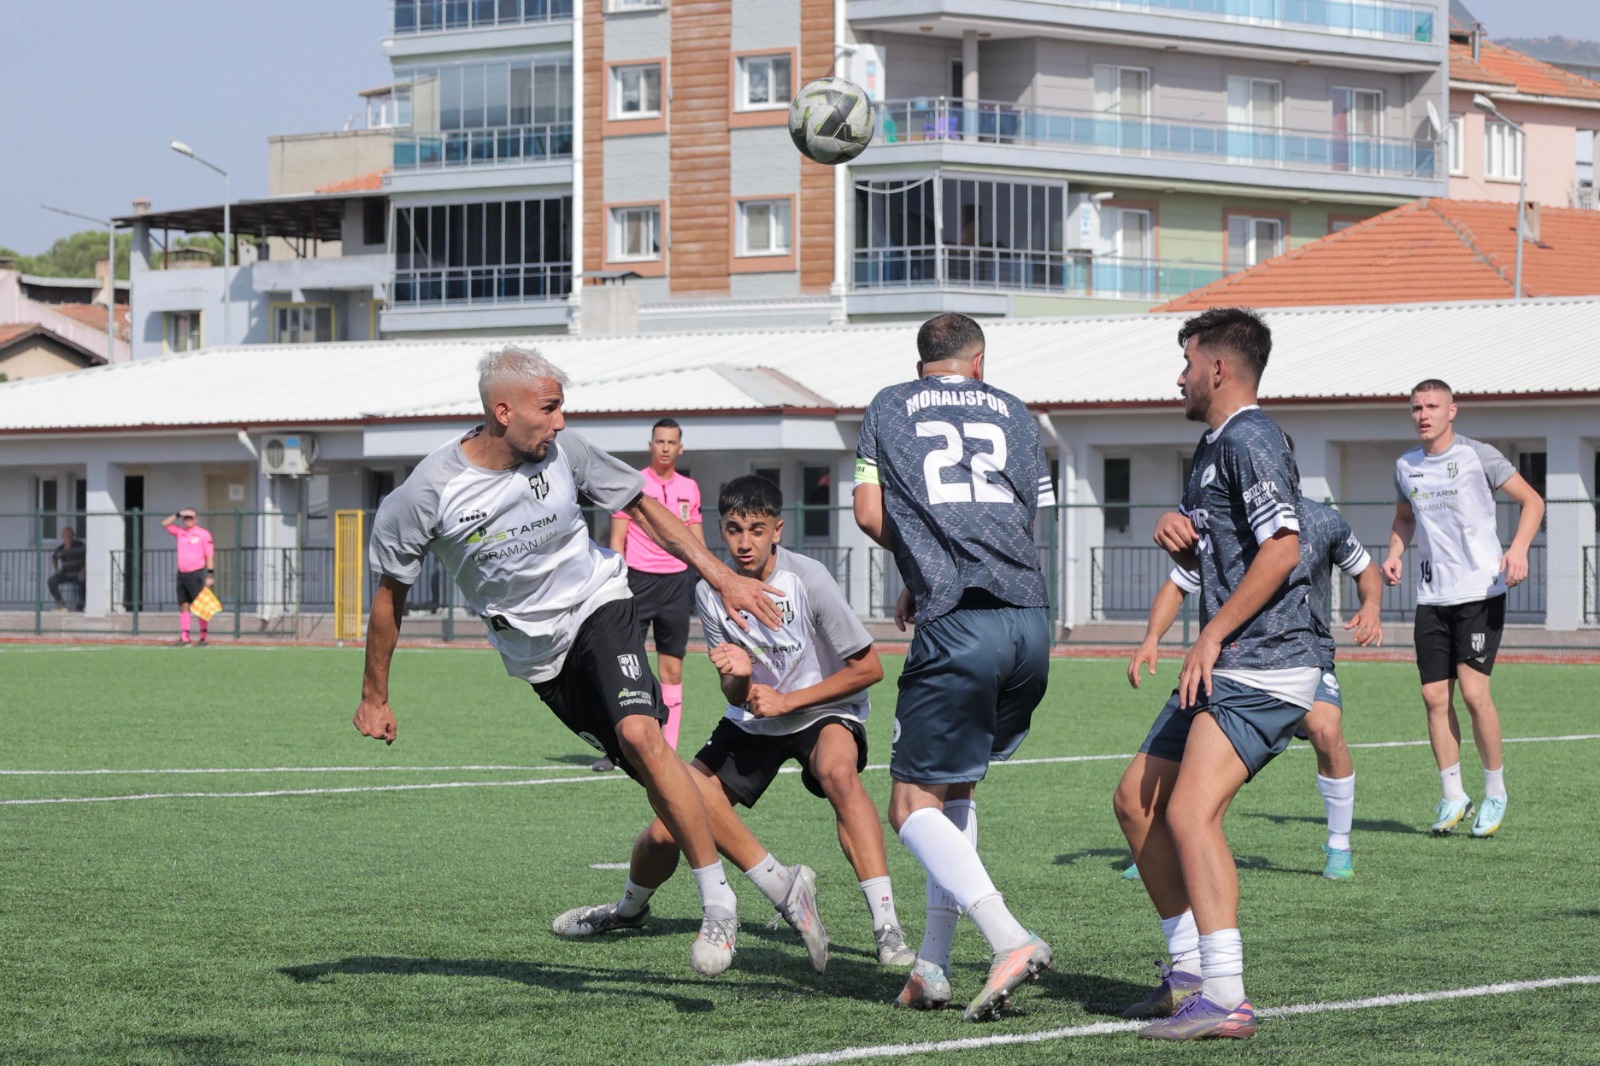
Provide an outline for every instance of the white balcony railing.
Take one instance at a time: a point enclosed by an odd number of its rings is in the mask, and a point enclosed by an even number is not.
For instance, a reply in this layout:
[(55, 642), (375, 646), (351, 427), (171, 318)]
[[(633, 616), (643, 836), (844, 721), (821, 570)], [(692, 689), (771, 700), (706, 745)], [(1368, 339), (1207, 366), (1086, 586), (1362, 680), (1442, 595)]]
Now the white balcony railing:
[(956, 246), (937, 244), (857, 249), (853, 253), (852, 287), (859, 291), (940, 288), (971, 289), (1150, 300), (1175, 298), (1223, 277), (1229, 271), (1219, 263), (1090, 255), (1086, 252), (1042, 251)]
[(572, 269), (570, 262), (557, 263), (469, 267), (409, 268), (395, 269), (390, 305), (397, 307), (452, 305), (498, 305), (563, 300), (571, 293)]
[(1440, 152), (1437, 143), (1280, 128), (1247, 127), (1232, 124), (1026, 106), (987, 101), (927, 97), (885, 102), (879, 106), (879, 142), (888, 145), (928, 142), (963, 142), (1050, 148), (1106, 154), (1194, 160), (1257, 167), (1366, 174), (1388, 177), (1433, 178), (1438, 174)]
[(541, 23), (573, 19), (573, 0), (392, 0), (393, 15), (392, 22), (394, 35), (402, 35), (467, 30)]
[(1238, 24), (1257, 25), (1385, 40), (1425, 43), (1435, 41), (1436, 9), (1430, 5), (1399, 0), (1053, 0), (1065, 6), (1111, 8), (1119, 11), (1206, 19)]
[(570, 159), (573, 152), (573, 125), (571, 121), (527, 125), (417, 133), (396, 131), (393, 140), (393, 166), (396, 171), (406, 171), (479, 166), (496, 166)]

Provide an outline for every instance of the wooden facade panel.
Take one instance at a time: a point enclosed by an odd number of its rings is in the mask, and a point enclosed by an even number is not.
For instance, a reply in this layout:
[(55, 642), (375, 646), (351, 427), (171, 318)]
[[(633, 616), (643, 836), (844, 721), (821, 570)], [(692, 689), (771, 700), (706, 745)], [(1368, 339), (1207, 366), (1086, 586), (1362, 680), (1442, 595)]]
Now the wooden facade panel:
[(587, 273), (603, 270), (606, 234), (602, 131), (604, 123), (605, 79), (603, 0), (584, 0), (583, 49), (583, 144), (584, 156), (581, 177), (583, 191), (584, 216), (581, 221), (584, 247), (581, 269)]
[[(827, 292), (834, 277), (834, 173), (832, 168), (802, 158), (800, 162), (801, 170), (798, 233), (801, 290), (806, 293)], [(813, 80), (832, 74), (834, 69), (834, 0), (799, 0), (801, 8), (800, 73), (797, 88)]]
[(669, 284), (671, 292), (725, 294), (729, 291), (728, 259), (733, 241), (727, 206), (731, 193), (731, 138), (727, 117), (731, 108), (726, 63), (732, 47), (732, 0), (674, 0), (671, 11), (670, 195), (671, 245)]

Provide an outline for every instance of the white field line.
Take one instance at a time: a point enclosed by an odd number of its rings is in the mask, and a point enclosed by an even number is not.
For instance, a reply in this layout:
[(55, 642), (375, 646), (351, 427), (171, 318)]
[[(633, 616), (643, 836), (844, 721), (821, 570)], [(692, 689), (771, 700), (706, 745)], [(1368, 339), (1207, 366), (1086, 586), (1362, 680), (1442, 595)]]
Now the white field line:
[[(1109, 1021), (1033, 1033), (1005, 1034), (921, 1043), (849, 1048), (782, 1058), (744, 1060), (734, 1066), (830, 1066), (835, 1063), (877, 1058), (894, 1058), (943, 1052), (954, 1052), (1135, 1031), (1149, 1022), (1143, 1021)], [(1556, 987), (1582, 985), (1600, 985), (1600, 975), (1579, 975), (1418, 993), (1395, 994), (1342, 1001), (1290, 1005), (1259, 1010), (1258, 1018), (1372, 1009), (1412, 1004), (1424, 1004), (1467, 998), (1505, 995)]]
[[(384, 785), (242, 792), (181, 792), (85, 797), (65, 797), (0, 800), (0, 806), (81, 803), (182, 798), (214, 798), (227, 799), (309, 795), (329, 795), (478, 787), (508, 787), (625, 779), (623, 773), (595, 774), (580, 766), (525, 767), (484, 765), (447, 767), (317, 767), (164, 769), (108, 769), (44, 771), (0, 770), (0, 776), (110, 775), (129, 774), (198, 774), (391, 771), (396, 772), (513, 771), (570, 771), (572, 776), (531, 780), (478, 782), (443, 782), (407, 785)], [(1134, 756), (1129, 753), (1011, 759), (991, 767), (1052, 765), (1101, 761), (1127, 761)], [(1531, 743), (1600, 740), (1600, 734), (1575, 734), (1558, 736), (1503, 738), (1503, 743)], [(1401, 748), (1428, 745), (1428, 739), (1350, 744), (1350, 748)], [(887, 764), (869, 764), (866, 771), (884, 771), (890, 768)], [(785, 766), (780, 773), (801, 773), (800, 767)]]

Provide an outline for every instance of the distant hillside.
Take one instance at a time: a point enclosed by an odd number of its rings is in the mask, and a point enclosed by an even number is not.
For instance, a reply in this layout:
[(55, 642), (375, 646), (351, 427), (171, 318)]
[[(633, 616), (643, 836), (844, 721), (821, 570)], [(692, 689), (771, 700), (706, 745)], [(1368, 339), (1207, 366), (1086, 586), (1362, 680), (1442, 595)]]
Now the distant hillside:
[(1600, 67), (1600, 42), (1578, 39), (1557, 35), (1537, 38), (1492, 38), (1496, 43), (1550, 63), (1572, 63)]

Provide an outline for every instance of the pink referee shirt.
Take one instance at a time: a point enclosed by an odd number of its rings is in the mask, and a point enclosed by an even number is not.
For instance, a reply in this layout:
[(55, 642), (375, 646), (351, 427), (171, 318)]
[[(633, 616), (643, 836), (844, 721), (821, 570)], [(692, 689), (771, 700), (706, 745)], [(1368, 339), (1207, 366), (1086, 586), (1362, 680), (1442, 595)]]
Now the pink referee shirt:
[[(645, 493), (663, 505), (686, 524), (701, 523), (701, 495), (697, 483), (691, 478), (675, 472), (670, 479), (662, 481), (648, 465), (642, 470)], [(638, 522), (630, 522), (624, 547), (624, 558), (629, 568), (649, 573), (678, 573), (687, 569), (687, 565), (657, 545)], [(625, 514), (618, 512), (613, 517), (626, 518)]]
[(209, 531), (197, 525), (188, 529), (176, 524), (165, 526), (166, 531), (177, 538), (177, 568), (180, 573), (206, 569), (207, 565), (206, 558), (208, 553), (214, 553), (213, 539)]

